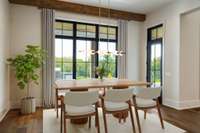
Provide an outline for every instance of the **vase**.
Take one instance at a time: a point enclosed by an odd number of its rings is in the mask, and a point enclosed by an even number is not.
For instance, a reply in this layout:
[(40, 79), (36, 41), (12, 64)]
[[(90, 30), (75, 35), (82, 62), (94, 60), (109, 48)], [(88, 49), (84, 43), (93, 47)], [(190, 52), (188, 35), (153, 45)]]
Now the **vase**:
[(35, 113), (36, 111), (36, 99), (33, 97), (26, 97), (22, 99), (21, 100), (21, 114), (25, 114), (23, 115), (28, 114)]
[(100, 79), (103, 80), (103, 76), (100, 76)]

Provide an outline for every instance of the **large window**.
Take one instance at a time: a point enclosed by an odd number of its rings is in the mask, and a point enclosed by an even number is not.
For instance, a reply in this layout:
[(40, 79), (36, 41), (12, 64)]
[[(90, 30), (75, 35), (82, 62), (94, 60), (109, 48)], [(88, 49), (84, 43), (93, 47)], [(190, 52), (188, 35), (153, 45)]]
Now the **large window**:
[[(117, 27), (113, 26), (93, 24), (74, 22), (70, 21), (56, 20), (55, 29), (55, 71), (56, 79), (77, 79), (96, 78), (95, 72), (95, 68), (106, 62), (106, 66), (109, 71), (107, 74), (108, 77), (117, 77), (117, 57), (110, 53), (114, 53), (115, 50), (117, 50)], [(92, 54), (92, 51), (99, 51), (103, 52), (100, 53)], [(106, 53), (107, 55), (101, 53)]]

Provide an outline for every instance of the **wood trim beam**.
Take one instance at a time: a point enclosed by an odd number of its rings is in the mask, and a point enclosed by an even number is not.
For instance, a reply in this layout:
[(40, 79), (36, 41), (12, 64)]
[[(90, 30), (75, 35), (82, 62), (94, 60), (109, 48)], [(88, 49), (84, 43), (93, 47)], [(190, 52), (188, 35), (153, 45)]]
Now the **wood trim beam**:
[[(28, 5), (32, 6), (36, 6), (40, 8), (49, 8), (61, 11), (71, 12), (81, 14), (96, 16), (99, 16), (99, 7), (91, 6), (80, 4), (63, 1), (55, 0), (8, 0), (11, 2), (9, 3), (17, 4)], [(115, 19), (133, 20), (136, 21), (145, 21), (146, 15), (144, 14), (135, 13), (123, 11), (112, 9), (110, 11), (110, 16), (109, 13), (109, 9), (107, 8), (101, 8), (101, 17), (109, 17)]]

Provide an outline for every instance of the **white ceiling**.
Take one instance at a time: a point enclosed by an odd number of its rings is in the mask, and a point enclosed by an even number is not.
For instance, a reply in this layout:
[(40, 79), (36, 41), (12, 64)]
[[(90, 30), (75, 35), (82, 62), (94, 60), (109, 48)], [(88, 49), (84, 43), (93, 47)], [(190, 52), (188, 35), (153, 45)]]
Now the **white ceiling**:
[[(110, 7), (113, 9), (121, 10), (125, 11), (141, 13), (148, 13), (159, 8), (168, 4), (173, 1), (177, 1), (175, 0), (110, 0)], [(109, 0), (66, 0), (62, 0), (62, 1), (66, 1), (70, 2), (83, 4), (95, 6), (99, 6), (99, 5), (103, 7), (108, 7)], [(100, 1), (101, 1), (101, 5), (100, 2)]]

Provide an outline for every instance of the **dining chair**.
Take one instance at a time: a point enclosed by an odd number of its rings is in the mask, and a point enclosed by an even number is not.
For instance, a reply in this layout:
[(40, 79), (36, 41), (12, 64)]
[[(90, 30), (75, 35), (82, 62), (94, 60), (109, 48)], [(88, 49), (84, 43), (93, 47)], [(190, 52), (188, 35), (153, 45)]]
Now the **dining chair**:
[(134, 90), (126, 88), (128, 89), (112, 89), (108, 90), (105, 92), (105, 96), (101, 97), (102, 103), (103, 116), (104, 122), (105, 133), (108, 133), (107, 123), (106, 114), (112, 114), (121, 113), (129, 111), (130, 113), (132, 126), (133, 128), (133, 132), (135, 133), (135, 128), (133, 116), (131, 104), (131, 100), (133, 95), (132, 92)]
[[(97, 127), (97, 132), (100, 133), (99, 121), (98, 110), (98, 105), (99, 95), (98, 91), (83, 91), (81, 92), (71, 91), (66, 93), (62, 101), (61, 112), (61, 131), (62, 133), (62, 128), (63, 122), (64, 120), (64, 133), (68, 132), (67, 131), (66, 119), (77, 119), (89, 117), (90, 118), (91, 116), (95, 116), (96, 120), (95, 126)], [(89, 127), (90, 129), (91, 122), (90, 120), (89, 123)]]
[(136, 118), (137, 120), (137, 124), (139, 129), (139, 133), (141, 133), (141, 128), (139, 120), (138, 110), (143, 110), (144, 112), (144, 117), (146, 120), (146, 114), (147, 110), (154, 108), (157, 108), (158, 113), (161, 125), (161, 126), (164, 130), (164, 126), (162, 117), (160, 109), (160, 106), (158, 98), (160, 96), (161, 92), (161, 88), (134, 88), (133, 91), (133, 105), (135, 109)]
[(60, 91), (56, 90), (56, 107), (55, 105), (56, 109), (55, 107), (56, 111), (56, 115), (57, 119), (59, 116), (59, 108), (61, 108), (61, 98), (66, 95), (64, 94), (69, 91), (67, 90), (58, 90)]

